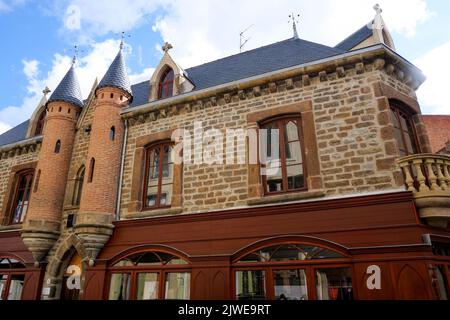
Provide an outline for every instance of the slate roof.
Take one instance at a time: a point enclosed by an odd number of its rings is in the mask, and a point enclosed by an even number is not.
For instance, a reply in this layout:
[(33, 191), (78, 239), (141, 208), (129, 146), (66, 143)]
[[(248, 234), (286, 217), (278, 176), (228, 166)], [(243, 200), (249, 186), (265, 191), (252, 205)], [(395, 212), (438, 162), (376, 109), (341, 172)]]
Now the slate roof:
[(132, 96), (131, 101), (133, 98), (132, 89), (126, 69), (124, 58), (122, 53), (122, 49), (120, 49), (117, 55), (106, 73), (103, 78), (100, 82), (97, 88), (98, 89), (106, 87), (113, 87), (121, 89), (128, 93)]
[(11, 144), (25, 139), (29, 124), (29, 120), (28, 120), (24, 122), (6, 132), (1, 135), (0, 136), (0, 146)]
[[(203, 89), (235, 81), (302, 64), (345, 53), (345, 51), (338, 48), (334, 48), (300, 39), (289, 38), (290, 39), (279, 42), (234, 55), (184, 70), (188, 77), (195, 86), (194, 91)], [(129, 106), (132, 108), (148, 102), (148, 96), (149, 92), (148, 81), (132, 86), (135, 101)]]
[(335, 46), (336, 49), (345, 50), (343, 51), (348, 51), (364, 41), (373, 35), (373, 30), (368, 27), (368, 25), (365, 25), (357, 31), (341, 42)]
[(66, 74), (50, 97), (47, 103), (58, 101), (62, 101), (66, 102), (71, 103), (80, 107), (83, 107), (83, 101), (81, 91), (77, 77), (73, 66), (73, 64)]

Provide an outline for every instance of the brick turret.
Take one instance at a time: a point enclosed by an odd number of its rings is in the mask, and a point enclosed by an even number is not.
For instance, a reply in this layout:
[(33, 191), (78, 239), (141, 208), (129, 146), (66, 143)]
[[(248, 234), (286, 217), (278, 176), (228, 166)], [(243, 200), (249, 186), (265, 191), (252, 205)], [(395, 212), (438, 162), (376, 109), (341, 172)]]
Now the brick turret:
[(132, 100), (131, 86), (127, 74), (121, 46), (119, 52), (105, 75), (99, 84), (96, 91), (96, 104), (94, 113), (88, 155), (86, 163), (87, 173), (80, 204), (80, 210), (76, 220), (75, 232), (82, 240), (91, 264), (112, 233), (114, 216), (116, 209), (121, 160), (124, 137), (124, 125), (120, 115), (121, 109), (127, 106)]
[(42, 145), (36, 170), (36, 176), (30, 200), (30, 205), (22, 231), (22, 237), (25, 244), (32, 253), (37, 263), (41, 262), (58, 237), (60, 228), (65, 190), (75, 134), (76, 121), (83, 105), (80, 87), (79, 86), (73, 64), (48, 101), (46, 106), (47, 110), (46, 122), (44, 128)]

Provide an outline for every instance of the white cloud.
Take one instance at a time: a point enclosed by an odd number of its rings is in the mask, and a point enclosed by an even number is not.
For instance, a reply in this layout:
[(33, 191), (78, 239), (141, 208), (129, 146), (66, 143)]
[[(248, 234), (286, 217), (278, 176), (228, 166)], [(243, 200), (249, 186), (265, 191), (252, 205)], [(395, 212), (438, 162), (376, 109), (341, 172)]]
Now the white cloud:
[(155, 71), (155, 68), (146, 68), (140, 73), (134, 74), (130, 74), (129, 79), (130, 77), (130, 82), (133, 84), (139, 83), (144, 81), (148, 81), (152, 76), (154, 71)]
[[(153, 1), (145, 0), (135, 0), (131, 1), (127, 0), (98, 0), (94, 1), (88, 0), (70, 0), (64, 2), (64, 18), (63, 16), (64, 31), (72, 32), (76, 36), (79, 43), (87, 43), (97, 36), (105, 35), (110, 32), (117, 33), (131, 30), (139, 24), (145, 21), (144, 17), (156, 10), (162, 0)], [(53, 11), (58, 16), (60, 16), (60, 3), (54, 3), (55, 7)]]
[[(253, 24), (245, 35), (251, 39), (245, 47), (247, 50), (288, 38), (292, 36), (292, 30), (288, 22), (288, 16), (292, 9), (293, 13), (300, 12), (300, 21), (298, 29), (301, 38), (333, 46), (371, 20), (376, 15), (372, 8), (375, 2), (371, 0), (353, 0), (339, 1), (333, 0), (299, 1), (293, 2), (289, 0), (263, 0), (253, 1), (231, 0), (221, 2), (202, 0), (198, 1), (186, 0), (172, 0), (164, 5), (165, 13), (159, 17), (154, 26), (154, 30), (160, 32), (164, 40), (171, 42), (174, 46), (173, 54), (181, 66), (185, 68), (235, 53), (239, 51), (239, 32)], [(429, 18), (431, 14), (425, 0), (379, 0), (384, 11), (383, 16), (390, 30), (408, 36), (414, 35), (417, 25)]]
[(39, 67), (39, 62), (36, 60), (22, 60), (23, 66), (24, 64), (23, 71), (23, 72), (29, 80), (30, 79), (35, 78), (38, 74), (39, 70), (38, 65)]
[(448, 74), (450, 74), (450, 62), (447, 60), (450, 55), (450, 41), (433, 49), (413, 62), (426, 74), (427, 79), (418, 91), (418, 97), (421, 103), (423, 113), (432, 114), (446, 114), (450, 115), (450, 100), (448, 97), (449, 83), (448, 78)]
[[(186, 68), (239, 52), (239, 32), (249, 26), (254, 25), (245, 35), (251, 39), (245, 48), (247, 50), (292, 37), (292, 31), (287, 19), (291, 11), (301, 14), (298, 28), (300, 36), (305, 39), (329, 45), (334, 45), (369, 21), (374, 17), (373, 0), (319, 0), (313, 1), (301, 0), (294, 2), (287, 0), (230, 0), (221, 2), (204, 0), (114, 0), (67, 0), (53, 3), (56, 14), (62, 17), (62, 33), (69, 36), (77, 35), (80, 43), (88, 43), (97, 36), (131, 30), (145, 22), (146, 17), (160, 9), (162, 13), (153, 25), (153, 31), (160, 33), (164, 41), (170, 42), (175, 46), (171, 53), (182, 68)], [(0, 110), (0, 125), (16, 125), (30, 116), (42, 95), (41, 91), (46, 85), (54, 89), (65, 73), (70, 65), (70, 57), (55, 53), (50, 71), (44, 75), (40, 73), (38, 61), (24, 60), (24, 73), (28, 78), (27, 94), (21, 106), (11, 106)], [(380, 0), (384, 18), (390, 30), (408, 36), (414, 35), (417, 25), (429, 18), (431, 14), (425, 0)], [(95, 78), (101, 78), (117, 52), (118, 41), (108, 40), (91, 45), (90, 53), (84, 56), (76, 67), (84, 97), (87, 96)], [(153, 72), (151, 67), (130, 75), (132, 84), (149, 78)], [(0, 0), (0, 8), (22, 3), (27, 0), (14, 0), (7, 2)]]
[[(68, 56), (57, 53), (53, 56), (52, 66), (49, 72), (41, 76), (38, 60), (23, 60), (23, 72), (26, 76), (28, 81), (27, 90), (28, 95), (23, 100), (21, 106), (8, 106), (0, 110), (0, 132), (7, 130), (10, 126), (14, 126), (28, 119), (38, 105), (42, 95), (42, 91), (47, 85), (51, 90), (55, 89), (71, 65), (72, 58)], [(103, 42), (92, 44), (89, 53), (79, 60), (76, 65), (76, 71), (84, 99), (88, 96), (96, 78), (101, 79), (117, 53), (119, 48), (119, 40), (108, 39)], [(135, 83), (150, 78), (154, 69), (148, 68), (135, 74), (130, 71), (130, 79)], [(132, 50), (131, 46), (125, 46), (124, 52), (126, 56), (131, 54)]]
[(7, 12), (11, 11), (16, 7), (21, 5), (25, 3), (28, 0), (0, 0), (0, 12)]
[(11, 130), (11, 126), (7, 124), (0, 121), (0, 134), (1, 134), (9, 130), (10, 128)]

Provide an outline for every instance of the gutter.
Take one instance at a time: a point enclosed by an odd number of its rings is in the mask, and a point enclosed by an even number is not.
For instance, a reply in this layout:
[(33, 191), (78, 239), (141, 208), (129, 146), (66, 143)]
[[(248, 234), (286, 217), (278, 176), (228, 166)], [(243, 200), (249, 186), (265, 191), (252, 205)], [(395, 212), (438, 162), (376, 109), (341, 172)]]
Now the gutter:
[(124, 161), (126, 152), (126, 148), (128, 139), (128, 121), (126, 118), (124, 121), (125, 130), (124, 133), (124, 138), (122, 148), (121, 158), (120, 165), (120, 172), (119, 177), (118, 188), (116, 204), (116, 209), (115, 218), (116, 220), (120, 220), (120, 211), (121, 203), (122, 189), (122, 185), (124, 173)]
[(21, 147), (34, 143), (42, 141), (43, 137), (42, 135), (40, 136), (38, 136), (23, 140), (9, 144), (1, 146), (0, 147), (0, 152), (3, 152), (9, 150), (7, 149), (12, 149), (17, 147)]
[(414, 75), (419, 77), (420, 84), (424, 82), (425, 77), (420, 69), (415, 66), (404, 58), (383, 44), (378, 44), (372, 46), (336, 55), (322, 59), (270, 72), (255, 76), (242, 79), (212, 87), (186, 93), (165, 99), (155, 101), (131, 108), (125, 108), (121, 113), (122, 117), (126, 119), (141, 114), (173, 105), (180, 104), (205, 98), (218, 93), (236, 90), (241, 90), (253, 86), (260, 85), (267, 82), (280, 80), (290, 76), (294, 76), (300, 73), (311, 73), (315, 71), (319, 65), (327, 64), (325, 68), (337, 67), (345, 63), (360, 62), (365, 59), (379, 55), (386, 54), (390, 57), (406, 65)]

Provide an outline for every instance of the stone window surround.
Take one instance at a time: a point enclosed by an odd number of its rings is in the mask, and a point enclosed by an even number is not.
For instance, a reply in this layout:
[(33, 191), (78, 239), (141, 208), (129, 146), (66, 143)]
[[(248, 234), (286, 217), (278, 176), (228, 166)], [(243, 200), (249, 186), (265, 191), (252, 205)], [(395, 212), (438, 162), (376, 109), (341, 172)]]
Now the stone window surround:
[(146, 155), (146, 151), (147, 147), (155, 143), (165, 141), (171, 141), (172, 134), (175, 129), (151, 134), (137, 138), (134, 155), (134, 160), (132, 172), (131, 193), (130, 202), (128, 206), (128, 213), (125, 218), (137, 218), (141, 217), (162, 215), (169, 214), (174, 214), (182, 212), (182, 184), (183, 164), (174, 164), (173, 173), (172, 199), (170, 208), (158, 209), (143, 209), (143, 195)]
[(323, 196), (321, 175), (314, 118), (313, 112), (312, 101), (309, 100), (259, 111), (247, 114), (247, 129), (253, 129), (258, 130), (261, 122), (277, 116), (292, 115), (300, 115), (303, 134), (303, 145), (307, 172), (306, 176), (307, 192), (291, 192), (281, 195), (264, 195), (262, 179), (260, 173), (260, 164), (248, 164), (248, 205), (255, 205), (276, 202), (311, 198)]
[[(3, 207), (1, 212), (0, 221), (0, 226), (4, 226), (6, 222), (10, 217), (11, 210), (13, 205), (15, 194), (14, 190), (17, 184), (18, 174), (23, 171), (28, 170), (36, 170), (38, 161), (32, 162), (14, 166), (11, 169), (5, 194), (4, 195)], [(37, 181), (33, 181), (33, 185), (34, 184)], [(31, 189), (33, 193), (33, 186)]]
[[(420, 106), (417, 99), (407, 95), (382, 82), (378, 82), (373, 85), (375, 96), (376, 100), (377, 98), (379, 112), (388, 111), (390, 107), (390, 101), (396, 100), (402, 103), (404, 108), (412, 114), (412, 120), (417, 136), (419, 150), (423, 153), (432, 153), (431, 145), (426, 131), (426, 127), (422, 119), (421, 114)], [(393, 125), (388, 119), (392, 130), (393, 132)]]

